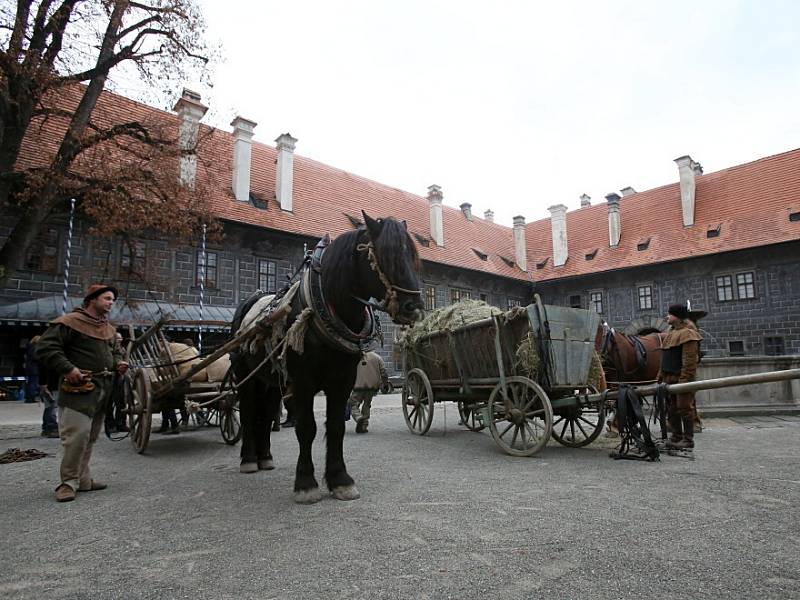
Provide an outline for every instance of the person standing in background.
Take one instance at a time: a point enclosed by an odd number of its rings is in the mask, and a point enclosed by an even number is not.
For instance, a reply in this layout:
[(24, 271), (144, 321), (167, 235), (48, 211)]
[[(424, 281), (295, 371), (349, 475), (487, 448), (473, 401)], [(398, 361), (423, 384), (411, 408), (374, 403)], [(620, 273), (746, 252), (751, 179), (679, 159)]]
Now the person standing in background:
[(371, 403), (379, 389), (385, 392), (391, 389), (384, 363), (381, 357), (376, 352), (368, 352), (363, 357), (358, 366), (356, 381), (349, 402), (352, 416), (356, 423), (356, 433), (368, 433)]

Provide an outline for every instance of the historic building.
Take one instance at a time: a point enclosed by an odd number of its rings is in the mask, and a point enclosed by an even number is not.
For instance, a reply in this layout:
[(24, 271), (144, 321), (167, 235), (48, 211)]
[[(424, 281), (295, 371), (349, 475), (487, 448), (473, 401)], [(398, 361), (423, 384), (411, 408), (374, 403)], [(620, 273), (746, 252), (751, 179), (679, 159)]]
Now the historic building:
[[(187, 185), (203, 179), (216, 215), (223, 225), (224, 239), (207, 245), (203, 285), (205, 331), (223, 330), (237, 303), (257, 289), (275, 290), (295, 271), (305, 253), (325, 232), (334, 236), (360, 224), (362, 210), (375, 217), (391, 215), (406, 221), (423, 260), (423, 292), (428, 309), (466, 298), (481, 299), (504, 308), (529, 302), (536, 290), (550, 303), (597, 309), (612, 325), (634, 331), (662, 327), (666, 305), (685, 298), (710, 314), (700, 323), (711, 341), (705, 349), (717, 355), (800, 354), (800, 151), (793, 151), (706, 175), (690, 157), (678, 158), (678, 182), (641, 193), (628, 188), (595, 206), (584, 196), (580, 208), (569, 212), (563, 204), (551, 207), (551, 218), (526, 224), (523, 216), (515, 218), (512, 228), (494, 222), (491, 209), (478, 216), (466, 202), (457, 209), (443, 205), (443, 190), (432, 184), (424, 197), (390, 187), (295, 154), (296, 139), (287, 133), (277, 137), (274, 146), (253, 141), (258, 124), (237, 116), (230, 132), (208, 128), (201, 156), (185, 155), (175, 173)], [(79, 304), (82, 291), (91, 280), (111, 281), (122, 290), (116, 320), (140, 327), (167, 313), (180, 322), (173, 327), (196, 332), (200, 314), (201, 240), (190, 245), (152, 236), (128, 244), (90, 236), (87, 222), (76, 221), (72, 239), (67, 305)], [(0, 376), (20, 371), (20, 346), (62, 310), (67, 210), (49, 220), (30, 253), (25, 271), (7, 280), (0, 292)], [(181, 141), (195, 138), (206, 108), (197, 95), (186, 90), (171, 114), (105, 92), (98, 108), (107, 120), (121, 122), (130, 114), (155, 114), (170, 125)], [(384, 320), (384, 356), (395, 373), (401, 366), (392, 344), (397, 330)], [(33, 161), (44, 143), (32, 135), (22, 151)], [(14, 215), (4, 215), (0, 238), (7, 236)], [(34, 135), (49, 135), (47, 128)]]
[(606, 196), (606, 202), (594, 206), (584, 197), (581, 208), (568, 213), (563, 206), (551, 207), (551, 218), (527, 225), (529, 264), (539, 292), (550, 302), (598, 310), (610, 323), (632, 333), (664, 326), (662, 318), (669, 303), (688, 300), (693, 308), (709, 312), (700, 323), (706, 337), (703, 347), (709, 356), (736, 356), (800, 354), (800, 150), (795, 150), (704, 175), (700, 165), (687, 156), (676, 159), (678, 182), (640, 193), (630, 188)]

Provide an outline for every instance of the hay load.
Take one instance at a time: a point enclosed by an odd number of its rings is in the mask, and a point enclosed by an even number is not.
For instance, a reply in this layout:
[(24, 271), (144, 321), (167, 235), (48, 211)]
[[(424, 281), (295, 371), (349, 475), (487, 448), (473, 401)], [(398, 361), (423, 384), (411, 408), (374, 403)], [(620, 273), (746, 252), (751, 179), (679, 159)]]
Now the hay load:
[(404, 348), (414, 346), (422, 336), (439, 331), (451, 331), (461, 326), (488, 318), (492, 316), (502, 314), (501, 310), (482, 301), (474, 300), (467, 300), (427, 312), (425, 318), (417, 323), (407, 331), (401, 342)]
[[(459, 332), (453, 341), (458, 346), (453, 348), (448, 337), (442, 336), (427, 337), (433, 334), (456, 331), (466, 325), (499, 315), (505, 315), (507, 336), (506, 341), (520, 340), (511, 344), (515, 354), (507, 359), (506, 374), (522, 375), (534, 381), (539, 381), (541, 365), (538, 342), (535, 332), (530, 331), (524, 308), (517, 308), (505, 313), (498, 308), (478, 300), (467, 300), (428, 312), (424, 319), (405, 332), (400, 342), (409, 359), (410, 366), (416, 366), (421, 360), (425, 365), (425, 369), (431, 380), (459, 378), (459, 370), (453, 355), (458, 352), (463, 367), (470, 377), (496, 377), (496, 360), (493, 328), (482, 331)], [(594, 351), (587, 383), (600, 391), (606, 388), (599, 357)], [(485, 339), (488, 334), (492, 339)]]
[[(458, 330), (464, 326), (503, 314), (505, 319), (516, 323), (508, 330), (514, 339), (520, 339), (527, 335), (531, 340), (522, 340), (516, 357), (509, 357), (515, 359), (513, 369), (535, 380), (538, 374), (539, 360), (531, 341), (536, 339), (528, 332), (524, 309), (516, 308), (506, 313), (498, 308), (477, 300), (468, 300), (428, 312), (423, 320), (415, 324), (406, 334), (401, 343), (408, 353), (424, 357), (428, 365), (429, 374), (433, 379), (458, 377), (458, 366), (454, 360), (453, 351), (447, 338), (441, 337), (432, 339), (426, 336), (438, 333)], [(458, 333), (456, 343), (458, 347), (455, 351), (460, 354), (464, 369), (473, 377), (496, 377), (496, 357), (494, 345), (494, 327)]]

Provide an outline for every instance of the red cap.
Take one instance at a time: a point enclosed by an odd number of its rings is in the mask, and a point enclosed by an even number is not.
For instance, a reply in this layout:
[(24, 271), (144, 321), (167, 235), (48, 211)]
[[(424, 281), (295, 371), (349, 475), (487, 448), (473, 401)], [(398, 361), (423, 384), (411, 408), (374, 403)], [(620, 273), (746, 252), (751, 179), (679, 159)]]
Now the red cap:
[(112, 292), (115, 300), (117, 299), (118, 295), (118, 290), (114, 287), (109, 285), (99, 284), (93, 284), (89, 286), (84, 297), (84, 304), (95, 298), (108, 291)]

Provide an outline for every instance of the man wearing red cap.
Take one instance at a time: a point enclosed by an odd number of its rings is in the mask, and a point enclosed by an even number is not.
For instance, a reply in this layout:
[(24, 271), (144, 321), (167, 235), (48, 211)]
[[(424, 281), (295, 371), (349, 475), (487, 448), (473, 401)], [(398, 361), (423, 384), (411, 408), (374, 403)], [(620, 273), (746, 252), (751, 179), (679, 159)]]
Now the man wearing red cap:
[[(699, 344), (703, 338), (690, 318), (688, 307), (682, 304), (672, 304), (668, 310), (667, 320), (670, 328), (663, 342), (663, 347), (661, 366), (657, 381), (669, 384), (694, 382), (699, 362)], [(667, 399), (667, 414), (672, 434), (667, 443), (668, 448), (679, 450), (686, 450), (694, 448), (694, 423), (693, 416), (694, 392), (678, 394), (670, 394)]]
[(114, 372), (124, 373), (129, 366), (122, 359), (114, 327), (106, 320), (117, 297), (117, 290), (112, 286), (93, 284), (88, 289), (81, 307), (52, 321), (37, 345), (37, 355), (50, 371), (60, 374), (59, 413), (59, 429), (63, 452), (60, 470), (60, 484), (55, 491), (56, 501), (63, 502), (74, 500), (77, 491), (93, 491), (105, 489), (106, 485), (91, 478), (89, 466), (93, 445), (98, 437), (104, 421), (106, 405), (113, 386)]

